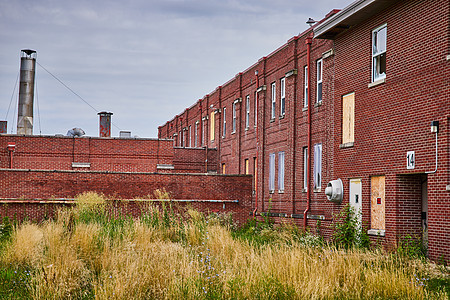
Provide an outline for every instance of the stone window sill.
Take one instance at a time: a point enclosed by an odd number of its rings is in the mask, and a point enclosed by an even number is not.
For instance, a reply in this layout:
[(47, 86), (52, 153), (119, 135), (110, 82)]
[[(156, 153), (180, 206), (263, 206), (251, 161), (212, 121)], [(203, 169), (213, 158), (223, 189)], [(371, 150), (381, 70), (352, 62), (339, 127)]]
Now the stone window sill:
[(385, 83), (385, 79), (387, 78), (382, 78), (368, 84), (368, 88), (374, 87)]
[(385, 230), (375, 229), (371, 229), (367, 231), (368, 236), (369, 235), (376, 236), (380, 236), (384, 237), (385, 235)]
[(346, 148), (350, 148), (354, 147), (354, 142), (347, 142), (349, 143), (340, 144), (339, 148), (342, 149)]

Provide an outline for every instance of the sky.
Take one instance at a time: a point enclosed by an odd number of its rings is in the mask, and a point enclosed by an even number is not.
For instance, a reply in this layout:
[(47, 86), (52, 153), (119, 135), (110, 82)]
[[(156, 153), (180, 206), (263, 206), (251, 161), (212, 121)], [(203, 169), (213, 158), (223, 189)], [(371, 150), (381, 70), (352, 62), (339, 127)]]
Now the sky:
[[(68, 1), (62, 0), (0, 0), (0, 120), (8, 120), (8, 133), (16, 133), (17, 119), (18, 87), (17, 79), (20, 66), (20, 49), (32, 49), (37, 51), (36, 81), (36, 92), (34, 102), (34, 135), (66, 134), (69, 129), (76, 127), (82, 128), (88, 136), (99, 136), (97, 112), (104, 111), (112, 112), (112, 136), (118, 136), (120, 130), (131, 131), (132, 135), (144, 138), (157, 138), (157, 128), (230, 79), (276, 49), (290, 39), (308, 28), (306, 22), (309, 17), (320, 21), (331, 9), (341, 9), (350, 4), (353, 0), (274, 0), (87, 0)], [(73, 91), (68, 89), (52, 76), (57, 78)]]

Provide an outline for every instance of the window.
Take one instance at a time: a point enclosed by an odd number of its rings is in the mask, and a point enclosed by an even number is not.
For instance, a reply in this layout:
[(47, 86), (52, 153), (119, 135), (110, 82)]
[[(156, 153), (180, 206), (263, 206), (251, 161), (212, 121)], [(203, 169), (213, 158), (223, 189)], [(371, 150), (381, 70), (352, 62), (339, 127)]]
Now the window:
[(245, 124), (245, 128), (248, 129), (249, 127), (250, 108), (250, 97), (248, 94), (246, 97), (246, 113)]
[(285, 114), (285, 78), (282, 78), (280, 81), (280, 87), (281, 91), (280, 98), (280, 116), (284, 116)]
[(284, 192), (284, 181), (285, 167), (284, 163), (285, 157), (285, 153), (284, 151), (278, 153), (278, 186), (279, 192)]
[(355, 96), (354, 92), (349, 94), (342, 97), (342, 105), (343, 109), (342, 114), (342, 144), (353, 143), (354, 141), (354, 114)]
[(372, 31), (372, 82), (386, 77), (386, 51), (387, 29), (387, 25), (385, 24)]
[(385, 213), (386, 209), (385, 202), (385, 176), (372, 176), (371, 179), (371, 229), (375, 229), (376, 231), (385, 230)]
[(273, 193), (275, 188), (275, 153), (271, 153), (269, 156), (269, 192)]
[(304, 107), (308, 107), (308, 68), (306, 65), (304, 68)]
[(257, 126), (257, 122), (258, 108), (258, 97), (257, 92), (255, 92), (254, 105), (254, 124), (255, 128)]
[(254, 190), (256, 193), (257, 183), (257, 157), (253, 157), (253, 170), (254, 184), (253, 182), (254, 186)]
[(303, 188), (306, 192), (308, 188), (308, 180), (307, 176), (308, 168), (308, 147), (303, 147)]
[(271, 85), (272, 97), (271, 114), (271, 119), (273, 119), (275, 118), (275, 114), (276, 98), (276, 84), (274, 81)]
[(236, 102), (234, 102), (232, 108), (232, 118), (233, 116), (232, 125), (232, 131), (233, 133), (236, 132), (236, 121), (237, 117), (236, 112)]
[(179, 140), (180, 138), (179, 143), (181, 148), (183, 146), (182, 141), (183, 137), (182, 139), (182, 131), (180, 131), (179, 134)]
[(226, 174), (226, 167), (225, 163), (222, 163), (222, 174)]
[(314, 189), (318, 191), (321, 187), (321, 183), (322, 157), (322, 144), (320, 143), (314, 145), (314, 167), (313, 171), (314, 173)]
[(198, 147), (198, 123), (199, 125), (198, 120), (195, 124), (194, 133), (194, 147)]
[(192, 147), (192, 134), (191, 125), (189, 125), (188, 133), (189, 135), (189, 142), (188, 147)]
[(322, 100), (322, 85), (323, 67), (323, 60), (321, 59), (319, 59), (316, 64), (317, 68), (317, 84), (316, 88), (317, 98), (317, 103), (321, 102)]
[(226, 109), (224, 106), (223, 111), (223, 132), (222, 137), (225, 138), (226, 136)]
[(215, 137), (215, 112), (211, 112), (210, 119), (210, 140), (213, 141), (214, 141)]
[(245, 174), (248, 175), (249, 173), (249, 159), (245, 159)]
[(206, 117), (204, 117), (202, 121), (203, 121), (202, 132), (202, 146), (205, 146), (206, 136), (207, 128), (207, 124)]

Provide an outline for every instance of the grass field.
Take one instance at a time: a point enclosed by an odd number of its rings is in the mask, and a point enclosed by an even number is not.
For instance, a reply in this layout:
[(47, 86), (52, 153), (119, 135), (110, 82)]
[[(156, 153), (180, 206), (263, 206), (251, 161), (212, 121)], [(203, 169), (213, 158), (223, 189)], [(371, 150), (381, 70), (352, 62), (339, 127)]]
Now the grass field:
[(0, 228), (0, 299), (448, 299), (450, 282), (448, 268), (428, 263), (425, 259), (413, 258), (396, 253), (386, 253), (381, 250), (343, 249), (325, 243), (319, 238), (301, 231), (288, 224), (276, 227), (267, 222), (250, 222), (239, 230), (234, 228), (230, 216), (205, 216), (191, 209), (182, 215), (174, 213), (169, 203), (162, 210), (144, 204), (142, 217), (135, 219), (124, 216), (111, 216), (107, 200), (95, 194), (87, 193), (78, 197), (76, 207), (59, 211), (57, 219), (39, 224), (24, 223), (15, 226), (4, 221)]

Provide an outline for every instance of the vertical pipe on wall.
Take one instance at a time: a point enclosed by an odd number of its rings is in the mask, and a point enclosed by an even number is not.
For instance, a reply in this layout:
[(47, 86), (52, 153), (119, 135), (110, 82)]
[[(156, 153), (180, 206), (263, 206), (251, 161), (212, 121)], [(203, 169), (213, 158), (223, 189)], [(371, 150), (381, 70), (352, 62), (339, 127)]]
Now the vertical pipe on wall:
[[(295, 171), (296, 163), (296, 118), (297, 114), (296, 113), (298, 108), (297, 105), (297, 86), (298, 76), (294, 75), (293, 101), (292, 108), (292, 127), (293, 125), (292, 132), (292, 150), (291, 148), (292, 154), (292, 193), (291, 195), (292, 199), (292, 214), (296, 213), (295, 201), (295, 197), (296, 183), (295, 185), (296, 173)], [(297, 35), (294, 39), (294, 51), (293, 58), (294, 64), (293, 68), (298, 71), (298, 42), (299, 38)]]
[[(256, 70), (255, 73), (256, 80), (254, 81), (256, 82), (255, 105), (254, 110), (255, 108), (256, 112), (254, 115), (258, 114), (258, 102), (259, 104), (258, 98), (258, 94), (257, 90), (259, 87), (259, 83), (258, 70)], [(255, 218), (258, 207), (258, 181), (254, 179), (255, 185), (255, 208), (253, 212), (253, 218)], [(258, 124), (255, 123), (256, 129), (256, 163), (258, 163), (259, 159), (259, 142), (258, 138), (259, 128)], [(254, 171), (255, 176), (257, 177), (257, 172)], [(257, 168), (256, 164), (252, 167)], [(257, 119), (253, 121), (256, 121), (260, 118), (257, 118)]]
[(311, 130), (311, 62), (310, 62), (312, 39), (312, 33), (307, 37), (305, 42), (307, 46), (307, 59), (308, 79), (307, 77), (308, 87), (307, 100), (308, 104), (307, 127), (308, 150), (307, 175), (307, 199), (306, 208), (303, 215), (303, 224), (306, 229), (307, 223), (307, 215), (310, 209), (311, 189)]

